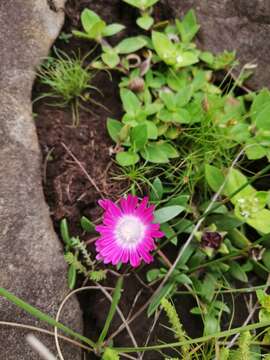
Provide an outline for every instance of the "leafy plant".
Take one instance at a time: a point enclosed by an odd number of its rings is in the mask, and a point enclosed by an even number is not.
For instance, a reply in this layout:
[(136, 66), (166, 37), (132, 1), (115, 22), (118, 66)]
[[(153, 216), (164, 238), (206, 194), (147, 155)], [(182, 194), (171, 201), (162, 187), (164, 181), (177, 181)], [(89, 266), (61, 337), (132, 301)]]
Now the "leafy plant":
[(91, 84), (94, 74), (88, 67), (84, 68), (83, 65), (85, 58), (81, 59), (77, 56), (71, 57), (62, 51), (56, 50), (56, 58), (50, 57), (43, 64), (38, 73), (38, 75), (40, 82), (49, 88), (48, 92), (43, 93), (37, 100), (48, 97), (55, 101), (49, 105), (56, 106), (65, 107), (69, 104), (71, 107), (74, 127), (79, 125), (79, 109), (84, 106), (82, 104), (89, 101), (96, 102), (91, 99), (91, 90), (98, 90)]
[[(65, 253), (64, 257), (69, 266), (68, 275), (68, 285), (70, 289), (74, 289), (76, 282), (77, 278), (77, 274), (82, 274), (86, 279), (94, 281), (99, 282), (106, 279), (106, 270), (97, 270), (96, 267), (97, 265), (95, 260), (92, 260), (91, 255), (88, 251), (86, 247), (85, 243), (80, 240), (79, 237), (71, 237), (69, 233), (68, 224), (66, 219), (62, 219), (60, 226), (61, 235), (63, 240), (65, 244)], [(87, 232), (94, 233), (94, 227), (90, 220), (85, 217), (81, 217), (81, 223), (82, 229)]]

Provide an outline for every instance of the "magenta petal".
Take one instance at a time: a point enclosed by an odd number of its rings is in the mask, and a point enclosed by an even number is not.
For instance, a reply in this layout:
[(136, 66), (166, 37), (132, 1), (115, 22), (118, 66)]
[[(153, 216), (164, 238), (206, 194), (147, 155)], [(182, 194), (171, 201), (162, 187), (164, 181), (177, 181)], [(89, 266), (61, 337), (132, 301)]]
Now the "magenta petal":
[(127, 263), (129, 260), (129, 250), (125, 249), (123, 252), (121, 261), (124, 263)]
[(146, 249), (141, 248), (139, 251), (138, 249), (139, 253), (143, 259), (146, 263), (149, 263), (153, 261), (153, 256), (151, 255), (146, 251), (144, 250)]
[(138, 255), (137, 251), (132, 251), (130, 255), (130, 262), (133, 267), (138, 267), (140, 264), (140, 259)]
[(123, 253), (123, 249), (117, 249), (113, 255), (112, 258), (112, 264), (115, 265), (119, 263)]
[(134, 213), (136, 207), (138, 202), (138, 198), (135, 196), (129, 194), (127, 197), (120, 200), (120, 204), (124, 214), (130, 214)]
[[(155, 249), (155, 243), (154, 238), (159, 238), (165, 235), (160, 230), (160, 225), (153, 223), (154, 217), (154, 206), (148, 204), (148, 199), (146, 196), (139, 204), (137, 196), (129, 194), (127, 197), (120, 200), (120, 206), (118, 206), (113, 202), (111, 200), (103, 199), (99, 201), (100, 206), (105, 210), (103, 218), (103, 224), (96, 226), (96, 230), (101, 234), (100, 238), (95, 243), (97, 254), (98, 252), (97, 259), (101, 260), (106, 264), (111, 263), (115, 265), (121, 262), (124, 263), (129, 263), (134, 267), (138, 267), (143, 259), (147, 263), (153, 261), (153, 257), (150, 252)], [(121, 234), (121, 238), (118, 238), (119, 234), (118, 224), (124, 224), (118, 221), (126, 216), (127, 216), (131, 222), (130, 229), (134, 232), (134, 236), (138, 236), (134, 246), (130, 244), (128, 238), (125, 239), (125, 235)], [(141, 222), (141, 232), (136, 232)], [(132, 218), (134, 218), (134, 222), (137, 222), (134, 228)]]

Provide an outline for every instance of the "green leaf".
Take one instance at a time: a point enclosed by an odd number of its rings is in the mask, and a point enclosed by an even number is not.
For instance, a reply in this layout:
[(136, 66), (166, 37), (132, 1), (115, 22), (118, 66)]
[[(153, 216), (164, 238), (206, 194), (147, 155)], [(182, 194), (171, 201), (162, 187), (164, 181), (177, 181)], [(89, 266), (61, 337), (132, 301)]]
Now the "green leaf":
[(159, 269), (152, 269), (148, 271), (146, 275), (147, 281), (150, 282), (151, 282), (157, 279), (158, 277), (159, 279), (160, 271)]
[(120, 359), (119, 355), (117, 351), (111, 348), (105, 348), (105, 350), (102, 357), (102, 360), (120, 360)]
[(117, 162), (122, 166), (128, 166), (135, 165), (139, 160), (139, 156), (137, 153), (129, 152), (119, 152), (118, 154), (117, 152), (116, 158)]
[(200, 55), (200, 59), (206, 63), (211, 65), (211, 63), (212, 65), (214, 61), (214, 57), (212, 53), (208, 52), (202, 52)]
[(270, 102), (270, 93), (268, 89), (262, 89), (256, 96), (254, 99), (250, 110), (251, 118), (253, 122), (256, 122), (258, 116), (263, 110), (264, 112), (265, 107), (269, 106)]
[(176, 68), (186, 67), (196, 63), (199, 61), (199, 56), (198, 58), (199, 53), (195, 50), (191, 51), (184, 51), (184, 53), (181, 49), (181, 51), (178, 50), (176, 54), (176, 62), (175, 64)]
[(191, 280), (187, 275), (184, 274), (180, 274), (178, 275), (173, 278), (176, 283), (181, 284), (185, 284), (192, 285), (192, 281)]
[(174, 65), (176, 62), (176, 50), (175, 46), (168, 37), (164, 34), (159, 32), (153, 31), (152, 34), (152, 40), (154, 48), (156, 51), (158, 55), (166, 64), (170, 65)]
[[(248, 180), (245, 175), (242, 174), (239, 170), (235, 169), (231, 169), (227, 177), (223, 192), (226, 196), (229, 196), (235, 192), (240, 188), (247, 183)], [(250, 185), (246, 185), (245, 187), (234, 196), (231, 199), (231, 201), (234, 205), (240, 199), (245, 198), (249, 198), (255, 195), (256, 194), (256, 190)]]
[(145, 149), (140, 152), (143, 158), (148, 161), (154, 163), (165, 163), (169, 162), (169, 159), (167, 155), (162, 149), (158, 143), (148, 143), (145, 147)]
[(68, 286), (70, 290), (73, 290), (75, 286), (76, 282), (77, 275), (76, 268), (72, 263), (69, 267), (68, 272)]
[(244, 223), (244, 221), (233, 215), (228, 214), (215, 214), (207, 217), (207, 222), (215, 224), (220, 231), (229, 231), (238, 227)]
[(211, 165), (206, 164), (205, 167), (205, 176), (207, 183), (212, 190), (216, 192), (219, 190), (223, 183), (225, 178), (221, 170)]
[(125, 28), (125, 26), (117, 23), (112, 24), (107, 26), (106, 27), (103, 31), (102, 35), (106, 37), (115, 35), (116, 34), (121, 31)]
[(172, 158), (176, 158), (180, 155), (179, 154), (175, 147), (171, 144), (167, 142), (164, 142), (159, 144), (159, 148), (164, 152), (169, 159)]
[(123, 40), (116, 46), (115, 50), (120, 54), (127, 54), (135, 52), (146, 46), (147, 43), (145, 39), (139, 36), (135, 36), (137, 37), (131, 37)]
[(217, 283), (217, 277), (215, 276), (211, 273), (207, 273), (205, 277), (201, 286), (200, 293), (201, 291), (201, 296), (209, 303), (212, 301), (215, 294), (215, 290)]
[(107, 129), (110, 136), (117, 144), (119, 141), (119, 133), (121, 130), (123, 126), (124, 125), (120, 122), (114, 119), (110, 118), (108, 118), (107, 121)]
[(176, 98), (175, 93), (162, 90), (162, 91), (159, 92), (159, 96), (160, 98), (164, 103), (167, 108), (172, 111), (175, 111), (178, 106), (177, 101), (176, 103)]
[(182, 41), (186, 43), (190, 42), (194, 37), (198, 31), (200, 27), (197, 23), (196, 17), (195, 13), (193, 9), (190, 9), (184, 17), (181, 22), (178, 20), (176, 20), (176, 25), (181, 37)]
[(141, 18), (140, 16), (136, 21), (137, 25), (143, 29), (145, 30), (149, 30), (153, 24), (154, 23), (154, 19), (150, 16), (148, 14), (144, 14)]
[(97, 40), (101, 38), (102, 36), (102, 34), (106, 26), (106, 23), (104, 21), (100, 20), (100, 21), (93, 25), (90, 33), (89, 34), (93, 39)]
[(265, 147), (255, 143), (253, 139), (252, 139), (245, 144), (249, 145), (247, 144), (252, 144), (252, 146), (246, 148), (245, 151), (246, 155), (249, 160), (255, 160), (260, 159), (267, 155), (267, 150)]
[(176, 100), (177, 105), (178, 109), (179, 107), (183, 107), (188, 104), (192, 96), (193, 92), (193, 90), (191, 86), (186, 86), (177, 92), (175, 101)]
[(149, 306), (147, 310), (147, 314), (149, 318), (155, 311), (159, 306), (161, 301), (164, 297), (168, 297), (169, 295), (172, 291), (174, 287), (174, 284), (169, 282), (168, 281), (158, 293), (152, 301)]
[(262, 259), (263, 264), (270, 270), (270, 249), (266, 249), (263, 254)]
[(70, 237), (69, 233), (67, 220), (65, 218), (61, 220), (60, 224), (60, 228), (61, 236), (64, 242), (64, 243), (68, 245), (70, 242)]
[(72, 34), (76, 37), (83, 39), (92, 40), (92, 37), (88, 34), (85, 32), (78, 31), (76, 30), (72, 30)]
[(95, 225), (87, 218), (88, 217), (82, 216), (80, 220), (80, 223), (83, 230), (87, 232), (91, 232), (95, 231)]
[(181, 206), (177, 205), (173, 205), (171, 206), (167, 206), (159, 209), (154, 212), (155, 220), (153, 220), (157, 223), (161, 223), (159, 224), (165, 223), (171, 220), (177, 216), (182, 212), (186, 209), (185, 208)]
[(101, 57), (104, 63), (111, 68), (115, 68), (119, 63), (120, 62), (120, 58), (117, 53), (111, 52), (106, 52), (102, 54)]
[(220, 330), (219, 319), (215, 317), (212, 313), (210, 313), (206, 315), (204, 321), (204, 330), (203, 335), (206, 336), (215, 334), (219, 332)]
[(186, 208), (188, 203), (188, 201), (190, 197), (189, 195), (179, 195), (175, 197), (168, 201), (167, 205), (178, 205), (182, 206)]
[(131, 129), (131, 141), (133, 148), (135, 152), (144, 148), (144, 147), (147, 142), (147, 126), (144, 124), (140, 124)]
[(144, 0), (123, 0), (123, 1), (132, 6), (136, 7), (140, 9), (142, 9), (142, 6), (144, 2), (142, 1)]
[(259, 232), (263, 234), (267, 234), (270, 233), (270, 211), (267, 209), (263, 209), (254, 214), (249, 218), (246, 221), (247, 223)]
[(158, 135), (158, 131), (157, 126), (151, 121), (147, 120), (143, 123), (146, 124), (147, 128), (147, 135), (148, 139), (152, 139), (153, 140), (157, 139)]
[(122, 0), (132, 6), (136, 7), (143, 11), (152, 6), (160, 0)]
[(248, 282), (248, 278), (245, 272), (239, 264), (235, 261), (232, 261), (229, 263), (230, 267), (228, 272), (229, 272), (231, 276), (238, 280), (242, 282)]
[(163, 223), (160, 228), (161, 230), (165, 235), (167, 239), (171, 238), (170, 242), (172, 243), (176, 246), (178, 241), (177, 237), (173, 228), (167, 223)]
[(120, 95), (124, 110), (130, 115), (135, 117), (138, 113), (139, 112), (141, 107), (141, 103), (138, 98), (131, 90), (123, 88), (123, 89), (120, 90)]
[(160, 177), (156, 177), (152, 185), (152, 186), (150, 194), (150, 201), (157, 201), (162, 199), (164, 189), (161, 181), (159, 178)]
[(270, 103), (269, 103), (264, 106), (264, 108), (258, 114), (255, 121), (256, 127), (261, 130), (270, 130)]
[(84, 9), (81, 14), (81, 20), (83, 28), (86, 32), (86, 33), (90, 33), (92, 31), (92, 27), (97, 23), (101, 21), (101, 18), (93, 11), (89, 9)]

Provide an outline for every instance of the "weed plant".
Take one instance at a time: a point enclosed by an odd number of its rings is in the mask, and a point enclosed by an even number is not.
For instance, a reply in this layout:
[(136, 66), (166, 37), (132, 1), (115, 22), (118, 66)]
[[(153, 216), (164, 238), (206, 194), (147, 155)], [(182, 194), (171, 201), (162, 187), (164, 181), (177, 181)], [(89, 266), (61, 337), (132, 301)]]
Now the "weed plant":
[(83, 65), (85, 60), (85, 57), (81, 59), (77, 56), (70, 57), (69, 55), (60, 50), (56, 50), (56, 57), (49, 57), (43, 64), (38, 74), (41, 83), (47, 86), (49, 90), (41, 95), (37, 100), (46, 97), (52, 98), (53, 102), (49, 104), (53, 106), (65, 107), (69, 104), (71, 106), (73, 122), (74, 127), (79, 125), (79, 108), (83, 106), (82, 104), (90, 100), (90, 90), (97, 90), (91, 83), (94, 76), (93, 71)]

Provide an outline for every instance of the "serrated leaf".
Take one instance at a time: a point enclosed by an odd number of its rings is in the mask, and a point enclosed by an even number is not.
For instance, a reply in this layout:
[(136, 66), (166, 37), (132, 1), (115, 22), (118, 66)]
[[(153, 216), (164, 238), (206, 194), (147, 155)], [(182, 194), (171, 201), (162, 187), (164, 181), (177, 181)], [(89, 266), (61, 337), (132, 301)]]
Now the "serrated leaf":
[(165, 223), (171, 220), (177, 216), (182, 212), (186, 209), (185, 208), (181, 206), (177, 205), (173, 205), (171, 206), (167, 206), (159, 209), (154, 212), (154, 214), (155, 222), (160, 224)]

